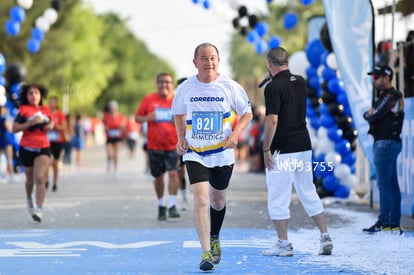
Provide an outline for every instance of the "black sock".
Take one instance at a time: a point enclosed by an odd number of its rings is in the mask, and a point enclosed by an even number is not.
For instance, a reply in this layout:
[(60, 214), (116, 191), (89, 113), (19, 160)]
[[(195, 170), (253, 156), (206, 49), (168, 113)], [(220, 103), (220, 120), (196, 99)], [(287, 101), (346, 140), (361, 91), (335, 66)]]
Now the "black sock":
[(226, 206), (221, 210), (216, 210), (211, 207), (210, 206), (210, 211), (211, 227), (210, 236), (218, 237), (224, 220), (226, 210)]

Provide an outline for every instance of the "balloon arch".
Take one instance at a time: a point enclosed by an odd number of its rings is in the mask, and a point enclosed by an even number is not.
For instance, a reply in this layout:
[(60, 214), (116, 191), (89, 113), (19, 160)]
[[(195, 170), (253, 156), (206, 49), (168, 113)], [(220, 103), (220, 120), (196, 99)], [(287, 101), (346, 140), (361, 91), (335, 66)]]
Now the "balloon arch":
[[(317, 185), (321, 187), (326, 194), (342, 198), (347, 198), (352, 188), (358, 183), (355, 174), (355, 142), (357, 134), (352, 122), (352, 117), (344, 88), (338, 69), (335, 56), (330, 45), (329, 37), (326, 27), (321, 29), (321, 37), (309, 42), (305, 50), (293, 54), (290, 58), (290, 68), (293, 72), (304, 76), (307, 80), (309, 89), (307, 109), (307, 117), (314, 154), (314, 177)], [(233, 18), (232, 25), (255, 49), (257, 54), (264, 54), (270, 49), (280, 46), (282, 42), (278, 36), (269, 34), (269, 27), (267, 23), (260, 21), (258, 15), (250, 14), (244, 5), (237, 8), (237, 16)], [(17, 114), (18, 100), (20, 93), (20, 85), (24, 80), (26, 73), (24, 66), (18, 63), (13, 63), (6, 67), (6, 59), (0, 52), (0, 75), (6, 73), (6, 77), (0, 76), (0, 106), (6, 106), (9, 116), (13, 117)], [(37, 18), (26, 46), (27, 50), (32, 54), (39, 52), (45, 35), (58, 18), (58, 13), (61, 8), (61, 0), (52, 0), (50, 8), (46, 9), (42, 15)], [(6, 33), (11, 36), (19, 35), (21, 24), (25, 21), (26, 13), (33, 6), (33, 0), (17, 0), (17, 5), (10, 9), (10, 18), (5, 24)], [(283, 25), (286, 30), (293, 30), (297, 25), (299, 20), (297, 15), (293, 12), (287, 12), (283, 19)], [(192, 0), (193, 4), (200, 5), (207, 10), (214, 9), (211, 0)], [(316, 0), (301, 0), (302, 4), (306, 6), (313, 4)], [(13, 145), (17, 151), (18, 146), (13, 134)], [(266, 0), (269, 5), (273, 0)], [(335, 169), (329, 169), (330, 165)]]

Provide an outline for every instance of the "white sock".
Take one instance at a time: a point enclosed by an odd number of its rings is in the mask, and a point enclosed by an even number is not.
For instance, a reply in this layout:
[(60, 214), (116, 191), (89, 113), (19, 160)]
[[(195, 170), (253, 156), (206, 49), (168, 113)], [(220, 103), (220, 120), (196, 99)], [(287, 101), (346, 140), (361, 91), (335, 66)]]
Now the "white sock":
[(163, 197), (158, 199), (159, 206), (165, 206), (165, 203)]
[(174, 195), (171, 195), (170, 193), (169, 198), (169, 208), (170, 208), (176, 204), (176, 197), (178, 196)]
[(279, 245), (285, 247), (289, 244), (289, 241), (287, 240), (278, 240)]
[(329, 238), (330, 235), (327, 231), (326, 233), (322, 233), (320, 234), (320, 238), (323, 239), (323, 237), (328, 236)]

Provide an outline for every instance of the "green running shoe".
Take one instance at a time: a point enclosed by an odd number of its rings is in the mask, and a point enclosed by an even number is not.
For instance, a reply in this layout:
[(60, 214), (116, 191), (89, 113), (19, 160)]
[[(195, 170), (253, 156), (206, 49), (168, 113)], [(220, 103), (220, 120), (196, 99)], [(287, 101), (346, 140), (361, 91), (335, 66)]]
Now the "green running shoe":
[(220, 263), (221, 259), (221, 248), (220, 241), (218, 237), (211, 237), (210, 240), (210, 247), (211, 253), (214, 259), (214, 264), (216, 264)]
[(209, 251), (204, 251), (201, 257), (201, 261), (199, 266), (200, 270), (204, 271), (208, 271), (216, 269), (215, 268), (214, 263), (214, 259), (212, 255)]
[(168, 209), (169, 217), (172, 218), (179, 218), (180, 216), (179, 212), (177, 210), (175, 205), (173, 206)]
[(159, 206), (158, 209), (158, 220), (163, 221), (165, 221), (167, 219), (166, 210), (167, 210), (165, 206)]

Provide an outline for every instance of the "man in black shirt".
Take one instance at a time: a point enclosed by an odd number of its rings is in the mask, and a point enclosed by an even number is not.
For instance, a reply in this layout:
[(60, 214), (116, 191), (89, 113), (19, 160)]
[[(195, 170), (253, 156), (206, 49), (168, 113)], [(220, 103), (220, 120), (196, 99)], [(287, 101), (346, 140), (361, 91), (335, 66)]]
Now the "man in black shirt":
[(367, 74), (373, 75), (374, 87), (380, 90), (379, 98), (375, 103), (373, 108), (364, 113), (364, 118), (369, 122), (370, 126), (369, 133), (373, 136), (374, 140), (373, 153), (374, 151), (374, 162), (377, 178), (377, 184), (379, 191), (379, 203), (380, 207), (378, 220), (375, 224), (368, 228), (362, 230), (367, 233), (374, 233), (380, 231), (389, 231), (401, 234), (400, 224), (401, 214), (401, 196), (397, 174), (397, 158), (402, 149), (402, 145), (400, 135), (402, 130), (404, 114), (403, 109), (404, 106), (402, 94), (395, 89), (391, 83), (393, 72), (391, 68), (386, 64), (381, 66), (375, 66), (374, 71)]
[(273, 247), (263, 251), (263, 255), (270, 256), (293, 256), (293, 246), (288, 240), (288, 221), (291, 217), (289, 208), (292, 192), (292, 183), (294, 184), (296, 192), (307, 214), (312, 217), (320, 232), (320, 255), (331, 255), (333, 247), (331, 239), (327, 230), (326, 219), (323, 206), (313, 183), (313, 172), (311, 144), (309, 134), (306, 127), (306, 83), (301, 76), (291, 74), (288, 68), (288, 55), (285, 49), (279, 47), (269, 50), (267, 57), (268, 77), (271, 81), (265, 88), (265, 95), (266, 115), (263, 146), (264, 158), (266, 170), (266, 180), (268, 191), (268, 205), (269, 215), (273, 222), (279, 240)]

